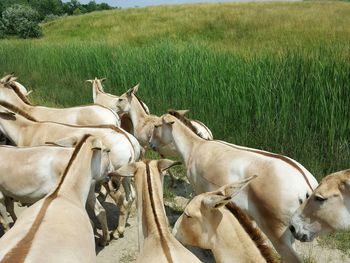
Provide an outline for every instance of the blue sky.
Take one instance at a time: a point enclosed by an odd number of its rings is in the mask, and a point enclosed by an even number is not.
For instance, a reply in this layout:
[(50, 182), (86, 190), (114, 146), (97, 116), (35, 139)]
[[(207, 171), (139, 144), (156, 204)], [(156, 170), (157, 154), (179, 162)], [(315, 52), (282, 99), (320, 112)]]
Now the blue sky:
[[(167, 4), (178, 4), (187, 3), (208, 2), (235, 2), (231, 0), (95, 0), (96, 3), (100, 3), (104, 2), (107, 3), (112, 6), (125, 7), (123, 8), (129, 7), (133, 7), (137, 6), (141, 7), (154, 5)], [(85, 4), (89, 2), (91, 0), (80, 0), (80, 2)], [(63, 2), (67, 2), (67, 0), (66, 1)]]

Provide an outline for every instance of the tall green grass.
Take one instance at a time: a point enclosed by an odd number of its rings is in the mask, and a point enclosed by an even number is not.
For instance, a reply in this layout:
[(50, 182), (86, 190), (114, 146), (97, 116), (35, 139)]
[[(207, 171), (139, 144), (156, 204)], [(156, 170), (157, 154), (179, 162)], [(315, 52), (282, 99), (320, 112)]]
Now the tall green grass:
[(160, 115), (169, 108), (182, 109), (191, 109), (191, 116), (205, 122), (212, 130), (215, 137), (237, 144), (259, 148), (288, 155), (302, 163), (319, 179), (329, 172), (349, 167), (350, 153), (350, 122), (348, 113), (350, 106), (350, 75), (349, 50), (335, 46), (319, 46), (311, 51), (301, 48), (285, 49), (279, 53), (261, 52), (251, 56), (243, 55), (239, 52), (225, 51), (218, 52), (204, 46), (189, 43), (174, 44), (170, 41), (165, 41), (145, 47), (131, 47), (127, 45), (114, 46), (101, 43), (87, 43), (75, 42), (56, 44), (50, 43), (26, 43), (10, 41), (0, 43), (0, 72), (17, 72), (23, 85), (33, 88), (32, 100), (37, 104), (68, 106), (92, 102), (91, 86), (83, 81), (96, 77), (107, 77), (106, 91), (119, 95), (135, 84), (140, 83), (139, 95), (149, 106), (152, 113)]

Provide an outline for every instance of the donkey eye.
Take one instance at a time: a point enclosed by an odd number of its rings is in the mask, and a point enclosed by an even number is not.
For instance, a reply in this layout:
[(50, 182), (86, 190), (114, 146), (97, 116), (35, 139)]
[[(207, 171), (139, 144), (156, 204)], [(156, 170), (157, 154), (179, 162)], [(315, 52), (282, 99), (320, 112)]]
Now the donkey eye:
[(325, 198), (319, 195), (315, 195), (315, 200), (318, 202), (323, 202), (327, 200), (327, 198)]
[(118, 101), (121, 102), (124, 100), (121, 98), (119, 98)]

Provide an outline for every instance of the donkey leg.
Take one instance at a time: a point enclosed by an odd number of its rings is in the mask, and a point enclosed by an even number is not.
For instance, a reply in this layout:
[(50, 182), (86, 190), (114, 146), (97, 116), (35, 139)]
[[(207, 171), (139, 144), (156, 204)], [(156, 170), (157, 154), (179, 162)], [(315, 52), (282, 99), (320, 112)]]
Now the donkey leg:
[(110, 189), (108, 183), (109, 182), (103, 182), (102, 184), (100, 183), (97, 184), (95, 188), (95, 193), (97, 193), (97, 198), (99, 201), (100, 202), (104, 202), (106, 200), (108, 193), (109, 195)]
[(287, 226), (281, 224), (273, 220), (265, 220), (265, 222), (259, 225), (263, 231), (269, 239), (278, 253), (281, 255), (283, 262), (290, 263), (302, 263), (303, 261), (294, 249), (293, 244), (295, 240), (289, 230)]
[(0, 132), (0, 145), (6, 145), (7, 143), (7, 138), (3, 135), (4, 134)]
[(129, 178), (122, 178), (121, 182), (124, 190), (124, 194), (120, 194), (122, 193), (120, 192), (119, 200), (116, 202), (119, 209), (119, 214), (117, 231), (118, 231), (119, 236), (123, 236), (125, 229), (125, 228), (130, 211), (132, 204), (135, 199), (135, 192), (131, 183), (131, 179)]
[(114, 178), (108, 182), (108, 193), (109, 195), (113, 200), (118, 208), (119, 213), (118, 218), (117, 226), (115, 230), (112, 233), (112, 237), (115, 237), (122, 236), (124, 231), (125, 225), (126, 224), (122, 225), (121, 222), (126, 220), (124, 220), (124, 218), (126, 211), (126, 199), (125, 194), (121, 190), (120, 186), (122, 183), (123, 178), (119, 177), (115, 177), (117, 178)]
[(106, 212), (105, 210), (98, 200), (95, 195), (95, 191), (94, 190), (95, 186), (92, 186), (90, 190), (87, 202), (88, 207), (93, 210), (96, 217), (101, 226), (102, 232), (102, 237), (99, 241), (99, 245), (104, 246), (108, 244), (109, 238), (108, 228)]
[(171, 186), (170, 184), (171, 187), (175, 186), (176, 180), (177, 179), (170, 170), (169, 168), (167, 171), (168, 175), (169, 174), (171, 181)]
[(6, 208), (11, 217), (14, 223), (15, 221), (16, 223), (17, 217), (14, 211), (14, 200), (12, 198), (5, 196), (4, 202), (5, 201)]
[(276, 234), (274, 238), (271, 238), (271, 241), (273, 244), (278, 253), (282, 256), (284, 262), (289, 263), (302, 263), (303, 261), (296, 251), (295, 250), (293, 245), (295, 240), (294, 238), (287, 227), (285, 227), (284, 230), (279, 230), (277, 234)]
[[(171, 169), (168, 169), (167, 172), (170, 177), (171, 184), (169, 185), (172, 187), (174, 187), (177, 179), (173, 174), (171, 171)], [(161, 158), (165, 158), (165, 156), (161, 154), (160, 155)]]
[(10, 229), (9, 224), (9, 222), (7, 212), (5, 206), (5, 198), (1, 192), (0, 193), (0, 223), (1, 223), (3, 227), (5, 232), (6, 232)]

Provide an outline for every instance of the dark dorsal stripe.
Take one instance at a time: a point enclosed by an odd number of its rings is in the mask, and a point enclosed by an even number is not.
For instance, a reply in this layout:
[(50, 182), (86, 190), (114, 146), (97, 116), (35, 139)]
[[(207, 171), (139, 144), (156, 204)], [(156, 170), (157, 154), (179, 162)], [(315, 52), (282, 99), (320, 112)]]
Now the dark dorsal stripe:
[(149, 164), (149, 160), (145, 161), (146, 167), (146, 179), (147, 183), (148, 193), (150, 199), (152, 212), (156, 223), (157, 228), (161, 241), (161, 245), (168, 262), (171, 263), (173, 262), (170, 251), (170, 249), (167, 243), (166, 238), (161, 227), (158, 216), (157, 216), (154, 198), (153, 193), (151, 178)]
[(187, 127), (195, 134), (199, 137), (203, 139), (200, 135), (198, 129), (192, 125), (191, 120), (184, 116), (178, 113), (177, 111), (173, 110), (168, 110), (168, 113), (173, 116), (177, 119)]
[(30, 101), (23, 95), (15, 83), (11, 82), (7, 83), (6, 82), (5, 86), (12, 89), (23, 102), (28, 105), (32, 105)]
[(22, 116), (28, 119), (29, 120), (36, 122), (37, 120), (33, 117), (21, 109), (16, 106), (5, 101), (0, 101), (0, 105), (8, 109), (13, 112)]
[(262, 235), (259, 229), (253, 226), (253, 224), (251, 220), (244, 211), (233, 202), (228, 202), (230, 203), (226, 204), (226, 208), (232, 213), (246, 232), (254, 242), (256, 246), (259, 250), (261, 254), (265, 259), (267, 263), (275, 263), (279, 262), (275, 259), (273, 252), (271, 248), (265, 244), (265, 240)]
[(149, 115), (149, 114), (146, 109), (143, 103), (138, 96), (134, 93), (133, 94), (141, 106), (144, 112), (148, 115)]
[(31, 227), (26, 235), (18, 242), (16, 246), (11, 249), (4, 257), (1, 263), (20, 263), (24, 262), (30, 251), (31, 246), (37, 232), (44, 218), (48, 208), (51, 203), (55, 200), (67, 174), (83, 145), (90, 135), (85, 135), (80, 141), (77, 145), (63, 173), (57, 186), (54, 191), (45, 198), (41, 207)]
[(246, 151), (255, 153), (259, 154), (273, 158), (281, 160), (287, 163), (301, 173), (305, 180), (307, 184), (311, 191), (313, 191), (313, 189), (306, 175), (302, 169), (294, 162), (288, 158), (282, 155), (277, 154), (263, 151), (254, 149), (237, 147), (238, 146), (221, 141), (217, 141), (216, 139), (216, 142), (218, 142), (236, 149)]

